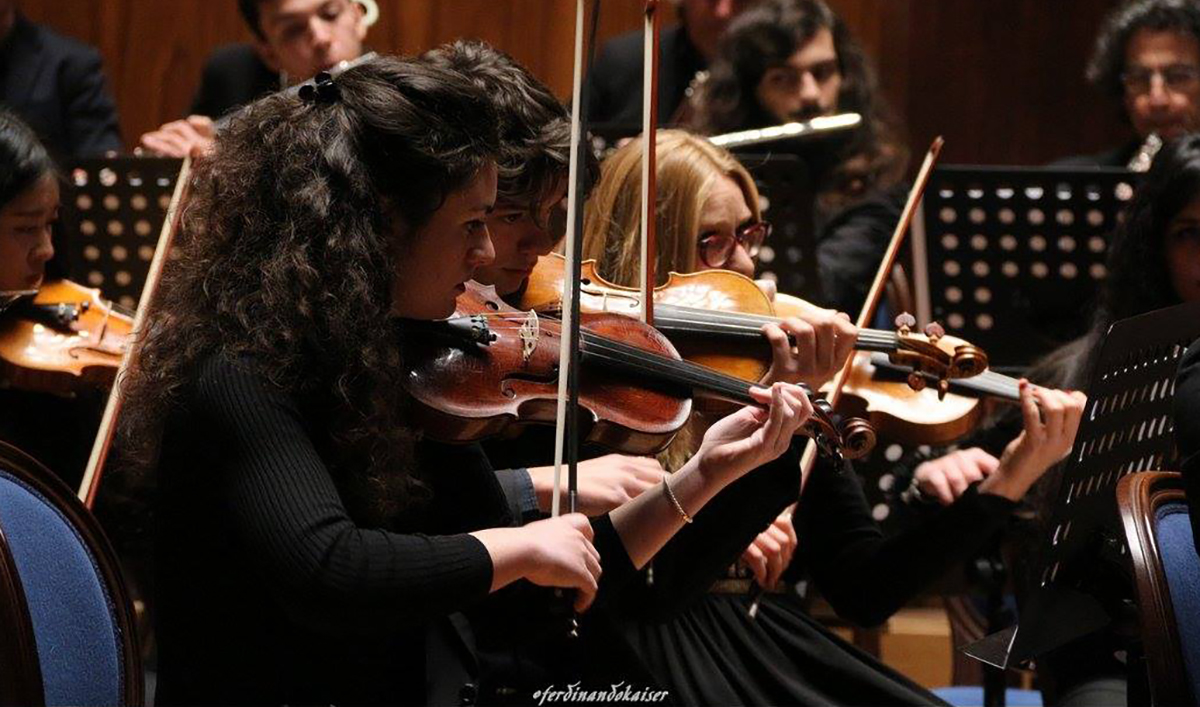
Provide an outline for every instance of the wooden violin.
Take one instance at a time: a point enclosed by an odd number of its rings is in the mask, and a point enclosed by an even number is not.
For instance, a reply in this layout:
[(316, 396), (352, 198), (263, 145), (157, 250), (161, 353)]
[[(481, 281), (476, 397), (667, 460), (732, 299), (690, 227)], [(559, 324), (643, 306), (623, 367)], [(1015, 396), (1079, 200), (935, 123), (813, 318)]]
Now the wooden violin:
[[(688, 274), (670, 273), (667, 283), (655, 288), (655, 327), (670, 338), (685, 359), (702, 364), (746, 380), (759, 380), (766, 373), (772, 357), (761, 326), (814, 308), (805, 301), (784, 294), (777, 295), (774, 303), (751, 279), (731, 271), (711, 270)], [(914, 370), (909, 382), (918, 391), (933, 380), (940, 396), (944, 396), (952, 379), (969, 378), (984, 372), (989, 364), (985, 352), (961, 339), (949, 336), (937, 324), (928, 326), (924, 335), (911, 331), (912, 324), (899, 325), (896, 332), (874, 329), (860, 329), (856, 349), (886, 353), (894, 364)], [(595, 260), (582, 262), (583, 278), (581, 305), (593, 311), (631, 313), (639, 307), (640, 292), (605, 281), (595, 270)], [(563, 258), (553, 254), (541, 258), (530, 276), (519, 307), (552, 312), (560, 300), (563, 277)]]
[[(438, 441), (470, 442), (494, 434), (513, 423), (553, 423), (555, 412), (560, 324), (556, 319), (507, 306), (492, 289), (472, 282), (459, 298), (455, 316), (437, 322), (406, 322), (403, 349), (407, 371), (406, 386), (415, 403), (414, 413), (428, 436)], [(692, 394), (756, 406), (749, 394), (750, 382), (681, 359), (665, 335), (637, 320), (615, 313), (583, 313), (581, 321), (581, 358), (580, 405), (591, 419), (582, 435), (586, 440), (632, 454), (653, 454), (665, 448), (690, 417)], [(822, 453), (855, 459), (867, 453), (874, 444), (874, 432), (865, 421), (851, 418), (835, 424), (826, 401), (812, 398), (814, 412), (803, 432), (816, 441)]]
[(109, 387), (114, 381), (133, 328), (132, 318), (113, 303), (101, 298), (99, 291), (64, 279), (44, 284), (31, 299), (18, 301), (6, 310), (0, 321), (0, 377), (12, 388), (64, 395), (69, 395), (81, 386)]

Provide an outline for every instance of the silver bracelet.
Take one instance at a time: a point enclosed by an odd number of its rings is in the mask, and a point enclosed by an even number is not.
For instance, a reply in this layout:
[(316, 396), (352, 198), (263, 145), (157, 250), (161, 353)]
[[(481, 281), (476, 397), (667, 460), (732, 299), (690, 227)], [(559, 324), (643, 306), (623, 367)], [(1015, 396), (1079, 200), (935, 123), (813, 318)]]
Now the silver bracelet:
[(664, 477), (663, 486), (666, 496), (682, 518), (685, 523), (689, 524), (693, 522), (693, 518), (685, 511), (669, 486), (668, 479)]

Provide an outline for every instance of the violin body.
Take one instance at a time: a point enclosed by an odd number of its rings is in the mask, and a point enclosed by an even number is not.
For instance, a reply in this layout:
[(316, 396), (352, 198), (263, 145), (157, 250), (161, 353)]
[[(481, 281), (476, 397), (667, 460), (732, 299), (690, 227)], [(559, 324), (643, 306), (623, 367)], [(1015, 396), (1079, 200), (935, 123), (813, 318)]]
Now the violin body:
[(31, 302), (18, 304), (0, 320), (0, 378), (8, 387), (68, 396), (81, 386), (106, 387), (113, 383), (133, 329), (132, 317), (116, 312), (112, 304), (101, 299), (98, 291), (67, 280), (58, 280), (43, 285)]
[[(554, 424), (558, 382), (560, 322), (507, 306), (492, 289), (470, 281), (450, 322), (409, 323), (402, 350), (407, 368), (406, 386), (413, 399), (415, 421), (429, 438), (445, 442), (470, 442), (494, 435), (514, 424)], [(648, 455), (663, 450), (691, 415), (691, 390), (632, 378), (623, 372), (585, 363), (580, 376), (581, 439), (631, 454)], [(581, 328), (675, 360), (680, 356), (662, 334), (635, 320), (616, 314), (583, 314)]]
[[(666, 283), (655, 288), (655, 309), (660, 312), (662, 305), (694, 309), (770, 316), (773, 312), (771, 300), (752, 280), (732, 271), (712, 270), (688, 274), (670, 273)], [(664, 326), (665, 321), (656, 321), (656, 327), (667, 334), (682, 358), (745, 380), (759, 381), (769, 369), (771, 355), (769, 344), (762, 337), (743, 337), (721, 341), (718, 347), (707, 334)], [(597, 312), (615, 312), (638, 318), (640, 310), (641, 291), (607, 282), (596, 270), (594, 259), (581, 262), (581, 309)], [(519, 304), (521, 308), (551, 313), (561, 306), (566, 261), (559, 254), (541, 256), (529, 279)]]

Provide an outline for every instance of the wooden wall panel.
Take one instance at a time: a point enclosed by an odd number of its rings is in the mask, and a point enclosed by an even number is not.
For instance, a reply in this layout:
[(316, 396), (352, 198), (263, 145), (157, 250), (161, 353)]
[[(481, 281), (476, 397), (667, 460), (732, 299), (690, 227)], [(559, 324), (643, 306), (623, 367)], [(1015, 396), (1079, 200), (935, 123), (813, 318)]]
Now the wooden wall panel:
[[(1120, 141), (1126, 132), (1109, 107), (1082, 82), (1083, 67), (1101, 18), (1118, 0), (829, 0), (878, 64), (882, 90), (903, 122), (914, 153), (920, 153), (935, 133), (947, 136), (946, 161), (988, 163), (1040, 163), (1062, 155), (1097, 150)], [(115, 91), (127, 145), (143, 132), (183, 114), (191, 100), (205, 57), (217, 45), (249, 39), (231, 0), (17, 0), (30, 18), (100, 48)], [(374, 50), (413, 54), (461, 36), (479, 37), (510, 52), (565, 98), (570, 90), (574, 8), (573, 0), (380, 0), (381, 18), (368, 37)], [(641, 0), (607, 0), (599, 31), (600, 40), (640, 27)]]

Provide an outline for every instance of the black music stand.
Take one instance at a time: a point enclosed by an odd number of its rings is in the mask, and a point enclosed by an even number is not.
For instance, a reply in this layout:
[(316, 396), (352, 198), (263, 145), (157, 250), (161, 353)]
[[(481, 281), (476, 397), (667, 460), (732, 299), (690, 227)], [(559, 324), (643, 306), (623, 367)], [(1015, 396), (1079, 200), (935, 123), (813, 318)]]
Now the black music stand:
[(1050, 531), (1038, 552), (1027, 603), (1022, 608), (1019, 624), (962, 649), (969, 655), (1001, 668), (1022, 663), (1112, 623), (1114, 615), (1100, 559), (1108, 555), (1128, 561), (1114, 492), (1120, 477), (1139, 471), (1168, 468), (1175, 460), (1172, 412), (1176, 371), (1185, 349), (1200, 336), (1200, 303), (1188, 303), (1120, 321), (1110, 328), (1102, 344), (1097, 365), (1088, 388), (1089, 402), (1070, 456), (1066, 461), (1057, 498), (1048, 527)]
[(130, 309), (136, 307), (172, 196), (182, 160), (170, 158), (119, 157), (82, 159), (66, 166), (67, 178), (60, 213), (65, 239), (68, 273), (77, 282), (101, 289), (106, 297)]
[(918, 322), (939, 321), (950, 331), (987, 350), (991, 361), (1007, 366), (1022, 366), (1084, 333), (1091, 324), (1087, 315), (1099, 282), (1105, 277), (1109, 236), (1125, 203), (1131, 198), (1136, 176), (1124, 170), (953, 166), (938, 167), (934, 172), (912, 230)]
[(773, 223), (773, 233), (760, 252), (758, 277), (774, 280), (782, 292), (815, 302), (823, 301), (817, 265), (815, 224), (813, 210), (814, 191), (807, 166), (799, 156), (792, 154), (777, 154), (755, 155), (738, 153), (737, 157), (753, 177), (759, 190), (764, 219)]

